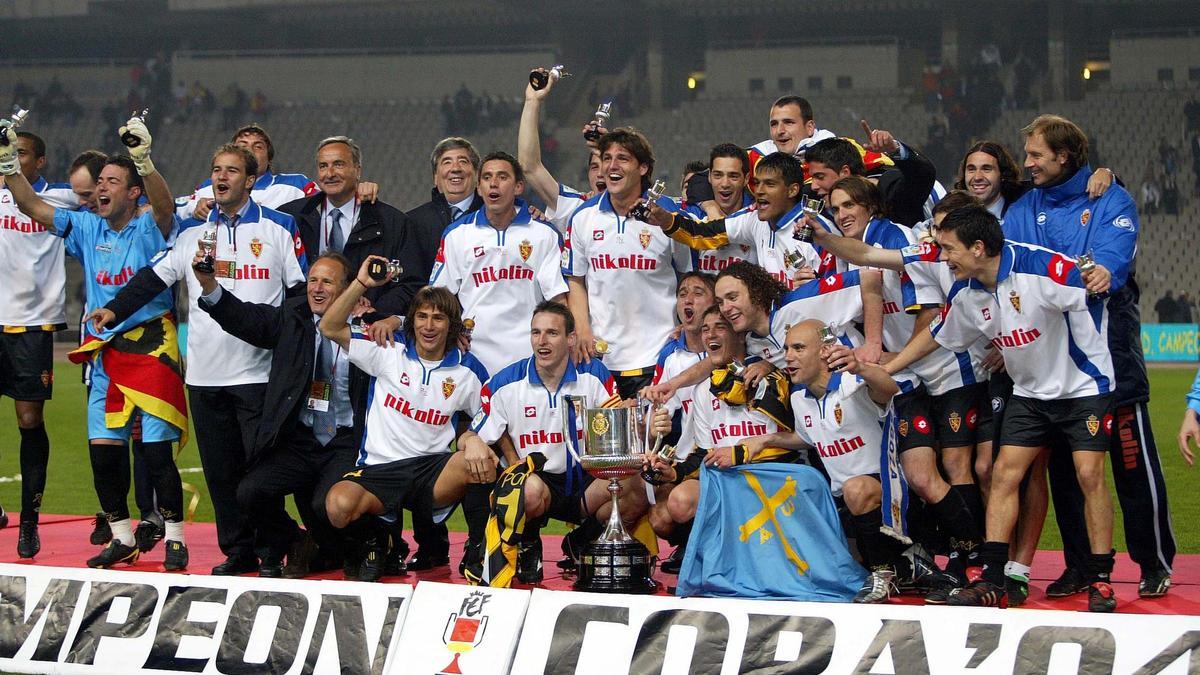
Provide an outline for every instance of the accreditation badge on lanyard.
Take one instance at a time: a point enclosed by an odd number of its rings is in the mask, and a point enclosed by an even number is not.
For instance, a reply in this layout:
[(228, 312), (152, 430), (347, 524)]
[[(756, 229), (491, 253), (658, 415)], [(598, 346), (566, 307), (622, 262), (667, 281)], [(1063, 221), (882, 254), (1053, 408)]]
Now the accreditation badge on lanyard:
[(219, 279), (226, 279), (235, 280), (237, 267), (236, 256), (237, 247), (236, 236), (236, 228), (241, 216), (234, 216), (228, 224), (229, 237), (231, 245), (233, 258), (229, 257), (230, 251), (226, 250), (226, 257), (216, 257), (214, 264), (214, 276)]
[(332, 393), (332, 386), (329, 381), (313, 380), (310, 387), (310, 392), (307, 401), (307, 408), (312, 411), (321, 412), (328, 412)]

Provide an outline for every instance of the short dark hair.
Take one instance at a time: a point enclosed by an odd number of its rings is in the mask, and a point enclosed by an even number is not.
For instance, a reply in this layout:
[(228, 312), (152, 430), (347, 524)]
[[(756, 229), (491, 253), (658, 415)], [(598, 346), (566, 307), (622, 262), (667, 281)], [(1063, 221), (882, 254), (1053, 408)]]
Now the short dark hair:
[(802, 121), (806, 123), (814, 119), (814, 115), (812, 107), (809, 101), (803, 97), (796, 95), (786, 95), (780, 97), (773, 103), (772, 108), (781, 107), (788, 105), (796, 105), (799, 107)]
[(701, 315), (701, 320), (711, 314), (716, 314), (724, 319), (724, 316), (720, 312), (719, 306), (716, 304), (714, 304), (705, 309), (705, 310)]
[(739, 260), (729, 265), (717, 275), (717, 280), (727, 277), (732, 277), (741, 281), (745, 284), (748, 290), (751, 302), (766, 312), (770, 312), (775, 303), (787, 292), (787, 288), (778, 280), (763, 268), (757, 265), (743, 260)]
[(749, 156), (746, 150), (736, 144), (730, 143), (722, 143), (713, 147), (710, 152), (709, 161), (710, 169), (716, 158), (731, 158), (740, 160), (743, 174), (748, 174), (750, 170), (750, 163)]
[(30, 140), (32, 143), (35, 157), (41, 158), (46, 156), (46, 145), (43, 139), (35, 133), (27, 131), (17, 131), (16, 134), (18, 138), (24, 138)]
[(980, 200), (970, 193), (960, 189), (956, 189), (950, 192), (937, 203), (932, 210), (932, 215), (935, 216), (943, 214), (947, 214), (958, 209), (969, 206), (982, 206)]
[(415, 341), (415, 313), (422, 307), (430, 307), (445, 314), (449, 320), (449, 329), (445, 346), (447, 352), (457, 346), (463, 330), (462, 311), (458, 298), (445, 287), (426, 286), (418, 290), (409, 304), (403, 328), (404, 335), (411, 341)]
[(965, 179), (965, 173), (968, 159), (973, 153), (982, 152), (991, 156), (996, 160), (1001, 179), (1001, 193), (1006, 199), (1011, 201), (1020, 196), (1021, 188), (1021, 171), (1013, 157), (1004, 146), (995, 141), (983, 140), (975, 143), (967, 149), (960, 163), (957, 178), (952, 188), (956, 190), (967, 190)]
[(886, 215), (886, 204), (878, 187), (871, 181), (864, 177), (854, 175), (842, 178), (835, 182), (830, 189), (830, 195), (836, 190), (844, 191), (854, 203), (866, 207), (872, 217), (882, 217)]
[(532, 316), (542, 313), (547, 313), (554, 314), (561, 317), (564, 322), (566, 332), (568, 335), (576, 331), (576, 324), (572, 312), (564, 305), (558, 302), (551, 300), (544, 300), (537, 305), (533, 311)]
[(436, 175), (438, 162), (445, 153), (454, 149), (462, 149), (467, 151), (471, 163), (475, 172), (478, 173), (482, 163), (478, 152), (471, 142), (464, 138), (456, 136), (452, 136), (443, 139), (436, 144), (431, 154), (430, 160), (431, 164), (431, 172)]
[(323, 260), (330, 260), (340, 265), (344, 271), (344, 282), (347, 287), (354, 277), (354, 270), (352, 270), (350, 261), (342, 254), (332, 250), (329, 250), (318, 256), (310, 265), (310, 270), (319, 262)]
[(645, 135), (631, 127), (621, 127), (605, 133), (598, 141), (598, 148), (602, 156), (612, 145), (620, 145), (630, 152), (639, 163), (647, 166), (647, 172), (641, 181), (643, 191), (650, 186), (654, 168), (655, 158), (652, 147)]
[(1066, 151), (1071, 169), (1078, 169), (1088, 163), (1089, 157), (1089, 142), (1087, 136), (1079, 126), (1062, 116), (1046, 114), (1038, 116), (1028, 125), (1021, 129), (1022, 136), (1028, 138), (1035, 134), (1040, 134), (1054, 153)]
[(483, 158), (477, 171), (481, 175), (483, 165), (490, 161), (497, 160), (504, 161), (510, 164), (516, 182), (524, 182), (525, 178), (524, 171), (518, 160), (509, 153), (502, 151), (493, 151)]
[(683, 175), (692, 174), (708, 170), (710, 165), (703, 160), (692, 160), (685, 163), (682, 170)]
[(804, 185), (804, 171), (803, 164), (795, 157), (789, 154), (781, 152), (774, 152), (759, 160), (755, 167), (756, 173), (766, 170), (779, 173), (786, 185), (797, 184)]
[(93, 181), (98, 181), (100, 172), (103, 168), (108, 157), (106, 154), (98, 150), (92, 149), (81, 152), (72, 162), (68, 172), (68, 176), (75, 173), (80, 167), (86, 167)]
[(245, 169), (247, 176), (258, 176), (259, 169), (256, 157), (247, 149), (232, 143), (227, 143), (220, 146), (214, 151), (210, 164), (215, 161), (218, 156), (225, 154), (233, 154), (238, 156), (243, 159)]
[(275, 154), (274, 147), (270, 137), (264, 128), (256, 122), (241, 126), (233, 135), (230, 140), (230, 143), (236, 143), (237, 140), (244, 135), (256, 135), (261, 137), (264, 141), (267, 147), (268, 162), (273, 161)]
[(865, 171), (861, 153), (854, 144), (844, 138), (828, 138), (816, 143), (806, 151), (805, 158), (808, 163), (818, 162), (838, 173), (844, 167), (848, 167), (852, 175), (863, 175)]
[(985, 252), (990, 258), (999, 255), (1004, 243), (1003, 231), (997, 218), (981, 205), (971, 205), (949, 212), (938, 228), (938, 232), (955, 232), (959, 240), (968, 247), (979, 241), (983, 243)]
[(104, 166), (114, 165), (125, 169), (128, 175), (127, 183), (127, 187), (137, 187), (145, 194), (145, 189), (143, 180), (133, 160), (127, 155), (118, 154), (107, 157), (103, 165)]
[(716, 278), (714, 275), (696, 270), (692, 270), (683, 274), (679, 278), (678, 283), (681, 284), (685, 280), (693, 278), (697, 279), (707, 286), (710, 291), (715, 293), (715, 284)]

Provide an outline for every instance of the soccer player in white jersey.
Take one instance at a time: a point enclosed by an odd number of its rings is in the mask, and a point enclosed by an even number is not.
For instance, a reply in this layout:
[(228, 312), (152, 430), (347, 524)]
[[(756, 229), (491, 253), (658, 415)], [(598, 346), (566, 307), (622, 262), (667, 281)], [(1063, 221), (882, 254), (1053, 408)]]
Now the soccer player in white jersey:
[[(326, 510), (332, 526), (341, 529), (352, 525), (366, 541), (368, 555), (382, 556), (383, 537), (372, 517), (405, 510), (433, 512), (436, 523), (444, 520), (461, 500), (468, 526), (464, 562), (469, 569), (481, 564), (483, 537), (499, 458), (467, 425), (481, 409), (481, 390), (489, 375), (477, 359), (456, 347), (463, 326), (458, 301), (446, 288), (423, 287), (410, 303), (404, 326), (404, 340), (390, 347), (381, 347), (369, 339), (352, 339), (347, 319), (364, 290), (387, 282), (374, 280), (366, 273), (371, 260), (384, 260), (373, 255), (364, 262), (354, 281), (326, 312), (320, 323), (321, 333), (348, 351), (350, 361), (374, 378), (365, 423), (365, 435), (355, 469), (345, 474), (326, 494)], [(451, 453), (451, 443), (456, 441), (458, 450)]]
[(1088, 297), (1085, 278), (1071, 259), (1044, 248), (1005, 242), (998, 220), (982, 207), (964, 207), (948, 214), (935, 231), (941, 254), (958, 280), (938, 321), (917, 337), (886, 367), (891, 371), (940, 346), (963, 350), (982, 335), (1000, 349), (1015, 388), (1003, 421), (1000, 450), (994, 463), (987, 515), (987, 534), (980, 556), (984, 565), (981, 578), (949, 598), (952, 605), (1007, 606), (1004, 573), (1011, 535), (1018, 516), (1019, 486), (1030, 465), (1056, 432), (1067, 436), (1078, 479), (1086, 500), (1086, 523), (1091, 551), (1089, 562), (1089, 610), (1097, 612), (1113, 612), (1117, 601), (1108, 580), (1113, 566), (1112, 533), (1113, 506), (1105, 478), (1104, 461), (1111, 433), (1114, 378), (1111, 356), (1107, 348), (1107, 311), (1103, 302)]
[(567, 288), (561, 269), (562, 253), (560, 235), (551, 225), (531, 217), (525, 202), (518, 199), (525, 187), (523, 172), (517, 160), (506, 153), (495, 152), (482, 159), (477, 189), (484, 202), (483, 207), (452, 223), (443, 234), (430, 280), (431, 285), (445, 287), (457, 295), (463, 308), (464, 323), (472, 328), (470, 350), (490, 372), (497, 372), (517, 358), (532, 353), (524, 349), (526, 330), (516, 318), (529, 315), (540, 302), (547, 299), (565, 303)]
[(631, 398), (652, 379), (656, 353), (674, 328), (673, 314), (677, 275), (689, 271), (691, 262), (689, 249), (666, 236), (661, 229), (630, 217), (631, 208), (642, 202), (653, 174), (654, 156), (647, 138), (633, 129), (622, 128), (606, 133), (599, 142), (606, 191), (578, 205), (569, 216), (563, 262), (570, 289), (569, 302), (576, 319), (580, 341), (575, 358), (583, 361), (598, 355), (597, 344), (609, 347), (603, 356), (607, 367), (613, 372), (623, 398)]
[[(617, 401), (615, 384), (607, 368), (596, 358), (587, 363), (574, 363), (569, 358), (577, 338), (573, 316), (564, 305), (544, 301), (533, 310), (529, 333), (533, 356), (516, 361), (494, 374), (482, 391), (482, 410), (472, 426), (485, 443), (499, 445), (508, 467), (520, 464), (534, 453), (540, 453), (545, 463), (528, 473), (522, 488), (525, 522), (522, 540), (518, 543), (517, 578), (524, 583), (536, 583), (543, 578), (540, 529), (549, 518), (577, 524), (608, 505), (607, 482), (594, 480), (582, 471), (566, 448), (567, 397), (582, 398), (586, 407), (597, 407)], [(645, 495), (637, 478), (630, 478), (622, 496), (622, 516), (628, 519), (645, 511)]]
[(844, 345), (822, 347), (820, 333), (822, 322), (816, 318), (794, 324), (786, 333), (787, 372), (794, 386), (791, 400), (796, 436), (816, 450), (830, 479), (832, 492), (843, 501), (850, 514), (863, 564), (872, 572), (853, 601), (860, 603), (880, 603), (895, 591), (893, 581), (905, 544), (882, 532), (882, 485), (880, 481), (882, 448), (888, 441), (892, 397), (900, 391), (894, 380), (879, 366), (859, 362), (851, 349)]
[(803, 169), (798, 159), (781, 153), (774, 153), (759, 161), (755, 170), (756, 179), (755, 204), (721, 218), (699, 221), (687, 213), (668, 214), (663, 209), (651, 209), (651, 220), (675, 240), (699, 251), (723, 251), (732, 246), (753, 247), (753, 260), (790, 288), (814, 278), (821, 259), (810, 243), (794, 240), (793, 234), (796, 224), (804, 215), (800, 201), (803, 184)]
[[(728, 218), (754, 204), (754, 198), (746, 187), (750, 170), (750, 162), (745, 150), (733, 143), (721, 143), (711, 148), (708, 164), (696, 174), (686, 173), (683, 183), (684, 201), (683, 210), (699, 220)], [(758, 263), (757, 252), (752, 244), (736, 244), (731, 242), (715, 249), (693, 250), (693, 268), (702, 272), (715, 274), (733, 262), (740, 260)]]
[[(666, 562), (682, 557), (700, 497), (699, 471), (701, 463), (723, 469), (752, 462), (793, 462), (801, 459), (800, 443), (789, 443), (787, 447), (758, 445), (752, 448), (745, 443), (746, 439), (769, 436), (791, 431), (790, 413), (786, 415), (787, 385), (781, 374), (773, 383), (777, 405), (773, 408), (753, 408), (747, 404), (752, 397), (729, 365), (745, 361), (745, 337), (735, 332), (716, 306), (710, 306), (702, 315), (702, 340), (716, 367), (708, 382), (695, 386), (693, 404), (688, 407), (683, 424), (690, 431), (683, 435), (677, 445), (676, 463), (653, 457), (649, 468), (657, 472), (661, 484), (656, 491), (657, 503), (652, 507), (650, 519), (656, 533), (669, 541), (680, 539), (675, 552), (664, 562), (663, 572), (678, 573), (679, 565), (666, 566)], [(664, 407), (655, 413), (655, 432), (664, 436), (670, 432), (672, 425), (670, 411)], [(780, 418), (767, 413), (772, 409)]]
[(219, 544), (227, 559), (213, 570), (218, 576), (259, 570), (258, 561), (253, 549), (254, 529), (252, 514), (243, 513), (236, 500), (237, 487), (246, 471), (270, 369), (270, 354), (225, 332), (197, 303), (204, 293), (190, 265), (206, 231), (216, 233), (214, 263), (218, 284), (247, 302), (279, 306), (288, 291), (306, 282), (307, 258), (292, 216), (259, 205), (250, 197), (258, 169), (255, 157), (245, 148), (227, 143), (215, 150), (211, 162), (216, 207), (208, 215), (208, 220), (181, 231), (172, 249), (157, 256), (152, 265), (142, 269), (114, 300), (92, 313), (99, 325), (119, 320), (142, 305), (146, 299), (179, 281), (187, 283), (189, 303), (188, 366), (186, 380), (199, 453), (216, 516)]
[[(965, 585), (968, 560), (982, 541), (978, 520), (983, 513), (973, 512), (962, 490), (952, 492), (949, 483), (942, 477), (935, 446), (942, 449), (949, 474), (952, 466), (958, 483), (973, 487), (970, 470), (979, 408), (986, 403), (986, 388), (981, 367), (977, 369), (966, 351), (957, 354), (941, 348), (894, 375), (902, 391), (895, 402), (899, 425), (898, 451), (910, 488), (929, 506), (930, 513), (951, 540), (950, 569)], [(855, 239), (877, 248), (900, 250), (916, 243), (911, 229), (883, 218), (883, 199), (875, 185), (861, 176), (849, 176), (834, 183), (827, 198), (829, 210), (842, 236), (826, 239), (844, 240)], [(908, 343), (915, 330), (915, 320), (906, 310), (917, 308), (916, 288), (904, 271), (883, 271), (883, 342), (885, 351), (897, 352)], [(954, 584), (933, 570), (916, 570), (918, 586), (928, 591), (927, 602), (941, 603)], [(860, 266), (848, 261), (853, 270)]]
[[(0, 288), (5, 289), (0, 301), (0, 396), (12, 397), (20, 434), (21, 500), (20, 523), (17, 546), (19, 558), (33, 558), (40, 549), (38, 519), (49, 459), (49, 439), (46, 433), (43, 415), (44, 402), (52, 396), (54, 332), (66, 328), (64, 251), (62, 241), (47, 228), (20, 212), (0, 175)], [(14, 142), (19, 171), (42, 199), (55, 208), (76, 208), (78, 200), (67, 185), (49, 183), (40, 174), (46, 163), (46, 148), (43, 139), (31, 132), (18, 131)], [(0, 506), (0, 524), (7, 522), (7, 516)]]

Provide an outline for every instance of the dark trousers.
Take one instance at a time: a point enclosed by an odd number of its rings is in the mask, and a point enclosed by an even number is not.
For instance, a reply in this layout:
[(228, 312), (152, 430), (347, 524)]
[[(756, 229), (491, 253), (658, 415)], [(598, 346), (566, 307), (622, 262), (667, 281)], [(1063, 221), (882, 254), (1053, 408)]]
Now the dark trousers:
[[(1152, 430), (1146, 402), (1118, 406), (1114, 409), (1113, 430), (1109, 451), (1111, 468), (1123, 517), (1126, 543), (1130, 557), (1146, 571), (1158, 568), (1171, 569), (1176, 547), (1170, 520), (1165, 484)], [(1075, 476), (1075, 472), (1070, 451), (1055, 450), (1050, 457), (1049, 476), (1057, 522), (1063, 539), (1065, 563), (1069, 567), (1086, 570), (1091, 551), (1084, 518), (1084, 498)]]
[(255, 462), (242, 480), (237, 491), (238, 502), (244, 513), (250, 514), (256, 531), (255, 548), (260, 558), (268, 556), (282, 557), (299, 535), (299, 528), (285, 510), (285, 497), (293, 494), (306, 527), (320, 547), (332, 550), (340, 539), (328, 521), (325, 510), (325, 497), (330, 487), (340, 479), (344, 473), (353, 469), (357, 452), (356, 436), (351, 428), (342, 427), (328, 445), (323, 446), (314, 438), (311, 428), (298, 424), (295, 431)]
[(219, 548), (228, 557), (254, 557), (254, 529), (249, 519), (237, 503), (237, 488), (246, 473), (248, 460), (261, 415), (266, 387), (264, 383), (215, 387), (188, 386), (191, 414), (201, 461), (209, 493), (214, 508)]

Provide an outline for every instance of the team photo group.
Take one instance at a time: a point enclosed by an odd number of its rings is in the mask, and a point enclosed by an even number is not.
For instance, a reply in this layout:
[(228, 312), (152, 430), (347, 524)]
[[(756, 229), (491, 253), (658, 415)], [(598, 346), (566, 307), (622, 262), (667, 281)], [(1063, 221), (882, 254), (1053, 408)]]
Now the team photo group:
[[(85, 371), (87, 450), (99, 509), (88, 567), (121, 569), (161, 546), (164, 571), (297, 578), (341, 569), (346, 579), (368, 581), (451, 565), (447, 518), (460, 506), (468, 535), (456, 573), (469, 583), (500, 587), (544, 581), (542, 530), (552, 521), (569, 526), (557, 566), (568, 575), (594, 564), (587, 546), (619, 523), (651, 552), (662, 572), (679, 576), (679, 595), (744, 595), (880, 603), (902, 593), (922, 595), (926, 604), (1002, 607), (1024, 604), (1051, 493), (1066, 560), (1045, 593), (1052, 598), (1084, 594), (1092, 612), (1115, 611), (1114, 484), (1141, 598), (1168, 594), (1175, 551), (1166, 490), (1150, 424), (1135, 269), (1139, 224), (1136, 206), (1115, 170), (1091, 165), (1087, 132), (1060, 115), (1037, 115), (1013, 138), (979, 140), (963, 149), (956, 176), (940, 176), (919, 148), (864, 119), (857, 129), (824, 129), (809, 100), (792, 94), (745, 115), (767, 118), (769, 138), (751, 147), (721, 137), (670, 186), (656, 179), (654, 141), (633, 127), (608, 128), (603, 113), (581, 128), (590, 152), (585, 185), (569, 185), (543, 164), (539, 122), (561, 71), (531, 71), (514, 148), (477, 148), (467, 138), (448, 136), (430, 152), (431, 199), (404, 212), (384, 202), (365, 161), (385, 163), (346, 135), (330, 135), (313, 148), (315, 176), (275, 172), (272, 138), (262, 124), (245, 125), (212, 151), (210, 177), (161, 175), (151, 155), (171, 134), (136, 114), (117, 130), (126, 155), (81, 149), (61, 184), (43, 177), (49, 140), (36, 135), (37, 110), (0, 121), (0, 394), (14, 399), (20, 434), (21, 505), (0, 520), (18, 528), (17, 555), (36, 560), (52, 428), (65, 422), (42, 414), (54, 386), (54, 333), (78, 324), (82, 339), (68, 357)], [(741, 506), (722, 489), (723, 479), (755, 491), (772, 520), (771, 474), (792, 492), (785, 511), (810, 541), (770, 547), (783, 566), (726, 553), (739, 534), (721, 518)], [(175, 453), (190, 442), (198, 451), (223, 563), (190, 569), (184, 495)], [(610, 430), (596, 409), (622, 409), (637, 419), (639, 466), (615, 483), (589, 470), (583, 435)], [(66, 316), (65, 253), (83, 268), (84, 316)]]

